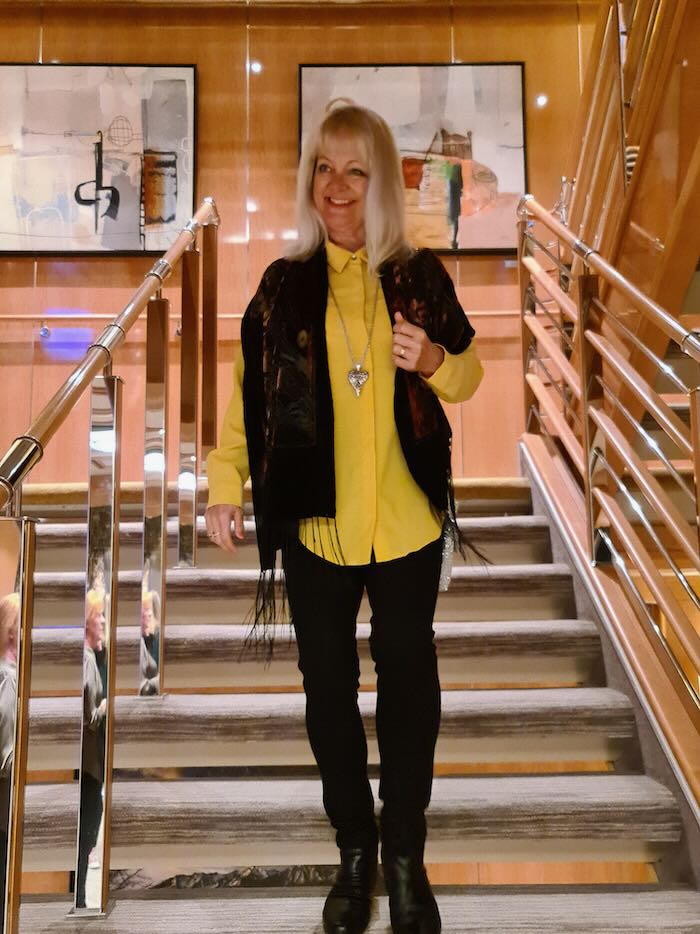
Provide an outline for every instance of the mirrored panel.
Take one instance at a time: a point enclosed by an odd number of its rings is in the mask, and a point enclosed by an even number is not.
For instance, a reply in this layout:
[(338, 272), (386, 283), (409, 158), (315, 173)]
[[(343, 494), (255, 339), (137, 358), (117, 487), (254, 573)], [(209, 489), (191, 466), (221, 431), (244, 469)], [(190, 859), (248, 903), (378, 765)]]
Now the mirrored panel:
[(162, 298), (149, 301), (147, 319), (146, 405), (145, 418), (143, 565), (141, 613), (141, 638), (139, 662), (139, 696), (158, 696), (162, 691), (162, 675), (161, 638), (164, 606), (165, 572), (167, 557), (167, 474), (166, 455), (167, 451), (168, 343), (169, 302)]
[(110, 376), (96, 378), (93, 384), (91, 399), (87, 560), (83, 664), (83, 708), (81, 740), (80, 795), (76, 877), (74, 899), (74, 912), (104, 913), (108, 897), (109, 861), (109, 819), (111, 792), (112, 718), (116, 645), (119, 496), (119, 436), (121, 412), (121, 382)]
[(23, 828), (24, 795), (27, 756), (29, 687), (31, 656), (31, 632), (34, 553), (34, 522), (0, 517), (0, 934), (15, 934), (19, 929), (19, 915)]

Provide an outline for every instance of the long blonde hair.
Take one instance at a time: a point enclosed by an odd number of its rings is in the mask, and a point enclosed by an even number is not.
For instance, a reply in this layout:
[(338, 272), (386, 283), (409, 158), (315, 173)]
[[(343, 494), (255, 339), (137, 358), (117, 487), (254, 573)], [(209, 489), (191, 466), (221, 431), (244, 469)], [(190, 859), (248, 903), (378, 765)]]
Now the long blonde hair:
[(412, 252), (406, 240), (404, 186), (400, 158), (393, 135), (385, 120), (374, 111), (342, 98), (330, 102), (324, 118), (308, 135), (303, 144), (297, 178), (296, 215), (298, 238), (286, 255), (293, 259), (309, 259), (327, 238), (327, 229), (313, 203), (313, 184), (317, 158), (324, 143), (328, 138), (348, 135), (358, 140), (365, 150), (369, 172), (369, 176), (365, 208), (365, 231), (369, 270), (375, 273), (387, 260), (404, 258)]

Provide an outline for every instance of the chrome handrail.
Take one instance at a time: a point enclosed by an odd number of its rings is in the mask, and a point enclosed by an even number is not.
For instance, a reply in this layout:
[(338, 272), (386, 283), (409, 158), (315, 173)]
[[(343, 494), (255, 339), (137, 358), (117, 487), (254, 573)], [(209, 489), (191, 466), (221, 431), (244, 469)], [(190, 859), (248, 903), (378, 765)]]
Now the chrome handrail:
[[(593, 566), (612, 558), (616, 572), (626, 560), (625, 579), (640, 581), (658, 599), (670, 636), (659, 630), (662, 652), (674, 657), (677, 690), (691, 690), (691, 704), (700, 712), (700, 647), (685, 608), (675, 599), (670, 581), (679, 583), (692, 608), (700, 606), (700, 594), (691, 575), (700, 570), (700, 367), (694, 379), (672, 381), (687, 396), (690, 425), (686, 426), (663, 397), (638, 370), (634, 358), (619, 349), (624, 340), (645, 360), (661, 361), (645, 344), (642, 331), (636, 334), (614, 313), (614, 302), (603, 302), (598, 295), (603, 283), (667, 337), (691, 361), (700, 365), (700, 337), (684, 326), (528, 195), (519, 202), (519, 259), (525, 398), (527, 429), (545, 435), (551, 448), (568, 461), (573, 481), (580, 487), (586, 514), (586, 548)], [(547, 236), (536, 238), (532, 233), (533, 224), (540, 223), (555, 237), (554, 249), (570, 251), (584, 262), (573, 265), (570, 289), (565, 294), (556, 283), (557, 270), (547, 269), (552, 257)], [(650, 462), (633, 448), (628, 438), (645, 441), (680, 495), (684, 510), (690, 505), (694, 524), (656, 477)], [(691, 477), (682, 476), (677, 460), (648, 435), (635, 408), (648, 412), (665, 438), (691, 468)], [(634, 502), (633, 493), (639, 500), (631, 514), (648, 530), (657, 519), (666, 540), (652, 534), (649, 545), (637, 536), (622, 510)], [(566, 318), (573, 322), (574, 348), (558, 322)], [(541, 353), (545, 355), (549, 386), (538, 377)], [(686, 659), (675, 658), (674, 644), (680, 644)], [(660, 561), (666, 576), (655, 569), (653, 555)], [(621, 505), (615, 502), (625, 490)]]
[(81, 361), (24, 433), (17, 437), (0, 461), (0, 511), (4, 510), (10, 502), (15, 491), (42, 457), (46, 445), (59, 429), (91, 384), (94, 377), (98, 375), (111, 363), (114, 351), (123, 343), (129, 331), (142, 314), (150, 299), (156, 295), (188, 247), (195, 241), (199, 228), (209, 225), (218, 226), (219, 216), (213, 199), (206, 197), (198, 210), (163, 256), (156, 261), (145, 277), (143, 283), (120, 313), (89, 348)]
[(681, 350), (700, 364), (700, 337), (694, 332), (686, 328), (660, 305), (647, 296), (600, 256), (596, 250), (575, 236), (571, 231), (555, 218), (531, 195), (525, 195), (521, 200), (517, 211), (521, 218), (533, 217), (544, 225), (580, 257), (591, 272), (596, 273), (612, 287), (623, 294), (635, 307), (679, 346)]

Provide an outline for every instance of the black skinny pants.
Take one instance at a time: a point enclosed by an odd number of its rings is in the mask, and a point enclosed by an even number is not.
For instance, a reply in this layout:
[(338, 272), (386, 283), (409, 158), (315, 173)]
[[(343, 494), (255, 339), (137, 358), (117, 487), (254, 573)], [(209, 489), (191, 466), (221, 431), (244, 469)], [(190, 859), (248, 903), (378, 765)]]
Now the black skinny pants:
[(441, 557), (441, 539), (400, 559), (361, 566), (337, 566), (318, 557), (296, 542), (285, 557), (286, 583), (306, 696), (306, 724), (311, 746), (321, 774), (324, 805), (340, 848), (373, 845), (377, 838), (373, 797), (367, 774), (367, 742), (358, 706), (359, 666), (356, 641), (356, 619), (365, 588), (372, 609), (370, 647), (377, 674), (376, 726), (380, 757), (381, 836), (384, 849), (394, 853), (422, 852), (426, 832), (424, 811), (430, 800), (435, 745), (440, 721), (440, 689), (432, 626), (438, 588)]

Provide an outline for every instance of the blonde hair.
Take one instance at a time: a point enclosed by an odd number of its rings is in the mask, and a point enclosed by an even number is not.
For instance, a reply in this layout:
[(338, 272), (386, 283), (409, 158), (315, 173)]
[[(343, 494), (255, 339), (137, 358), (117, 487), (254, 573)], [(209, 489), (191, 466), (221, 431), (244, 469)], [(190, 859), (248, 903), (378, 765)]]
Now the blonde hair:
[(365, 207), (365, 231), (369, 270), (375, 273), (387, 260), (405, 258), (411, 251), (406, 239), (404, 185), (400, 157), (391, 130), (383, 118), (373, 111), (344, 98), (338, 98), (328, 104), (324, 118), (308, 135), (303, 144), (297, 178), (296, 217), (298, 239), (286, 254), (290, 259), (309, 259), (327, 238), (328, 234), (324, 223), (313, 203), (313, 184), (317, 158), (326, 139), (347, 135), (353, 137), (363, 146), (368, 164), (369, 176)]
[(160, 598), (159, 593), (155, 590), (147, 590), (142, 592), (142, 607), (148, 607), (152, 610), (155, 620), (159, 622), (160, 614)]
[(86, 618), (95, 613), (100, 613), (104, 612), (105, 606), (105, 594), (101, 590), (95, 589), (91, 589), (86, 592), (85, 609)]
[(20, 603), (20, 598), (18, 593), (14, 592), (6, 595), (0, 600), (0, 645), (4, 650), (4, 644), (6, 640), (9, 627), (12, 623), (16, 621), (19, 613)]

